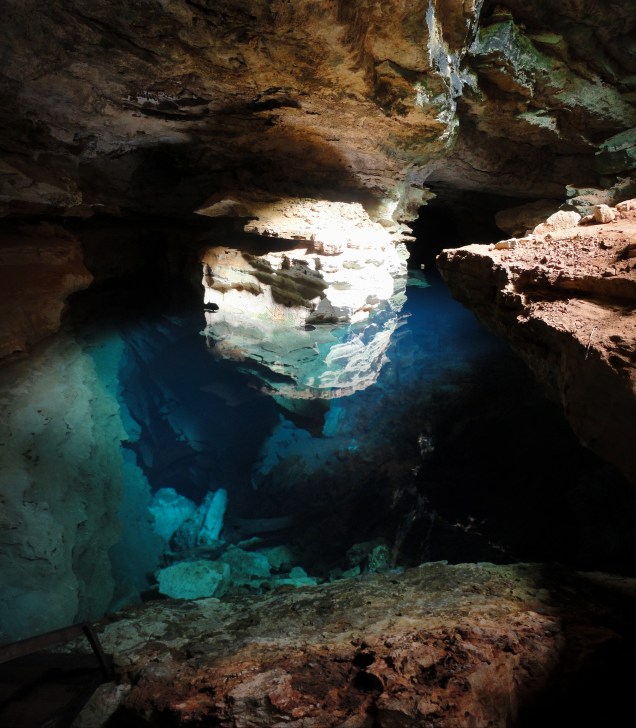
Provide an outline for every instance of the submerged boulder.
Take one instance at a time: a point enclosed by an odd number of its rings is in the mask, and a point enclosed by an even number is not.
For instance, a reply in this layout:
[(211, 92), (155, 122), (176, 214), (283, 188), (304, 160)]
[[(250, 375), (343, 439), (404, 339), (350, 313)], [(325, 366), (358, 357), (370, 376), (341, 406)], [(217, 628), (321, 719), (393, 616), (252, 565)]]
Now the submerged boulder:
[(196, 504), (186, 497), (179, 494), (172, 488), (163, 488), (154, 493), (153, 502), (149, 509), (154, 519), (153, 530), (168, 542), (185, 521), (192, 517), (197, 509)]
[(227, 491), (222, 488), (216, 491), (209, 492), (194, 513), (180, 525), (173, 538), (173, 544), (176, 550), (184, 551), (198, 547), (213, 544), (220, 540), (227, 501)]
[(176, 599), (195, 599), (205, 597), (220, 596), (227, 590), (230, 573), (230, 565), (216, 561), (202, 561), (182, 562), (166, 567), (158, 572), (158, 581), (160, 593)]

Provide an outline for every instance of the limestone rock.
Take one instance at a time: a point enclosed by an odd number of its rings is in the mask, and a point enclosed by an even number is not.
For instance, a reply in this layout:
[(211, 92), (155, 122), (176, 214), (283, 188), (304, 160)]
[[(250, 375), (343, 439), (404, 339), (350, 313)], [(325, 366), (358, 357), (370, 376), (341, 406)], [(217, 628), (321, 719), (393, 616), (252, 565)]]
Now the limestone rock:
[(195, 561), (178, 563), (159, 570), (157, 577), (160, 593), (176, 599), (196, 599), (205, 597), (220, 596), (226, 591), (230, 575), (230, 568), (228, 564), (216, 561)]
[(406, 275), (407, 253), (399, 238), (393, 239), (383, 226), (372, 222), (359, 203), (335, 203), (311, 199), (272, 201), (251, 206), (254, 219), (245, 230), (269, 236), (304, 240), (306, 245), (255, 256), (220, 247), (209, 248), (203, 255), (205, 297), (204, 303), (223, 313), (245, 311), (246, 306), (262, 310), (267, 308), (293, 325), (303, 323), (356, 321), (365, 318), (372, 309), (393, 295), (395, 287), (394, 278)]
[(636, 210), (620, 212), (622, 218), (606, 224), (601, 233), (594, 227), (552, 229), (549, 239), (536, 238), (511, 250), (488, 250), (486, 246), (474, 245), (443, 252), (438, 259), (438, 266), (453, 295), (474, 311), (484, 324), (507, 339), (545, 385), (549, 393), (562, 404), (567, 417), (581, 441), (598, 454), (613, 463), (632, 481), (636, 482), (636, 460), (633, 447), (633, 424), (636, 420), (636, 344), (633, 306), (636, 299), (636, 271), (627, 251), (636, 231)]
[(616, 205), (616, 209), (620, 212), (628, 212), (636, 209), (636, 199), (626, 200), (621, 202)]
[(89, 13), (76, 2), (53, 0), (44, 8), (32, 0), (8, 6), (0, 39), (6, 51), (0, 127), (6, 142), (0, 162), (0, 200), (3, 214), (121, 214), (125, 211), (185, 215), (217, 192), (214, 215), (244, 214), (234, 191), (361, 200), (381, 218), (395, 223), (413, 217), (425, 196), (424, 181), (454, 180), (471, 189), (518, 191), (535, 198), (560, 194), (564, 185), (587, 174), (599, 140), (634, 127), (636, 118), (630, 96), (632, 6), (614, 4), (604, 18), (590, 0), (555, 6), (544, 0), (533, 3), (507, 0), (504, 13), (495, 4), (476, 1), (355, 3), (253, 2), (249, 12), (226, 0), (217, 16), (209, 0), (196, 3), (157, 2), (127, 5), (123, 13), (105, 0), (94, 0)]
[(186, 551), (198, 547), (213, 544), (220, 540), (227, 501), (227, 491), (223, 488), (209, 492), (191, 516), (181, 523), (173, 537), (174, 548), (179, 551)]
[(577, 226), (581, 219), (581, 215), (573, 211), (565, 211), (559, 210), (547, 218), (545, 222), (538, 225), (534, 228), (533, 233), (538, 236), (542, 236), (553, 232), (566, 229)]
[(220, 557), (219, 562), (229, 565), (232, 581), (234, 583), (248, 582), (254, 579), (264, 580), (270, 577), (271, 571), (271, 565), (266, 555), (256, 552), (250, 552), (234, 546), (230, 546)]
[[(342, 396), (367, 387), (375, 381), (386, 360), (385, 352), (392, 333), (399, 324), (399, 313), (405, 299), (407, 253), (403, 245), (395, 242), (382, 226), (372, 223), (361, 205), (352, 203), (321, 203), (315, 200), (300, 200), (261, 214), (272, 234), (277, 230), (286, 235), (297, 234), (302, 237), (323, 236), (322, 247), (309, 240), (302, 247), (295, 245), (258, 255), (222, 247), (209, 248), (203, 255), (206, 319), (205, 333), (213, 356), (241, 362), (263, 381), (264, 391), (290, 399), (327, 398)], [(328, 253), (324, 253), (327, 227), (336, 246)]]
[(290, 570), (289, 574), (287, 575), (274, 576), (269, 582), (270, 588), (274, 589), (285, 586), (297, 588), (311, 586), (315, 586), (319, 583), (317, 579), (308, 575), (307, 573), (302, 567), (296, 566)]
[(286, 546), (277, 546), (275, 547), (261, 548), (259, 552), (266, 557), (272, 570), (279, 571), (283, 570), (285, 567), (290, 568), (295, 559), (291, 550)]
[(502, 210), (495, 215), (495, 222), (500, 229), (512, 236), (518, 236), (524, 234), (546, 220), (549, 216), (553, 214), (559, 206), (560, 202), (553, 200), (544, 199)]
[(598, 171), (602, 174), (614, 174), (633, 170), (636, 166), (636, 127), (634, 127), (611, 137), (603, 142), (596, 154), (596, 166)]
[(153, 529), (168, 543), (181, 525), (193, 515), (197, 508), (196, 504), (183, 496), (178, 494), (174, 488), (163, 488), (154, 493), (153, 502), (149, 509), (154, 519)]
[(114, 597), (114, 585), (108, 553), (121, 534), (118, 516), (124, 485), (121, 441), (125, 436), (116, 401), (98, 380), (94, 363), (71, 338), (60, 337), (26, 361), (21, 361), (5, 367), (0, 374), (0, 440), (3, 444), (0, 489), (3, 498), (0, 526), (0, 642), (11, 642), (77, 622), (101, 617)]
[(344, 726), (417, 726), (432, 722), (444, 726), (485, 725), (513, 725), (523, 718), (548, 712), (561, 724), (593, 717), (595, 723), (620, 724), (619, 714), (629, 705), (629, 695), (617, 693), (609, 706), (604, 690), (589, 691), (590, 665), (595, 665), (595, 684), (610, 687), (600, 676), (633, 660), (633, 621), (629, 617), (636, 589), (635, 580), (598, 574), (580, 574), (543, 566), (432, 563), (397, 574), (371, 574), (366, 577), (237, 600), (201, 599), (195, 602), (155, 601), (109, 619), (98, 631), (106, 653), (113, 654), (122, 695), (120, 710), (111, 720), (135, 722), (152, 713), (179, 726), (200, 722), (226, 727), (287, 725)]
[(595, 222), (600, 223), (606, 223), (614, 221), (616, 217), (616, 213), (613, 209), (606, 205), (595, 205), (593, 209), (593, 215)]
[(87, 287), (93, 279), (83, 262), (80, 241), (60, 226), (42, 224), (7, 227), (0, 235), (0, 305), (2, 312), (0, 327), (0, 360), (26, 354), (32, 346), (58, 330), (68, 296)]

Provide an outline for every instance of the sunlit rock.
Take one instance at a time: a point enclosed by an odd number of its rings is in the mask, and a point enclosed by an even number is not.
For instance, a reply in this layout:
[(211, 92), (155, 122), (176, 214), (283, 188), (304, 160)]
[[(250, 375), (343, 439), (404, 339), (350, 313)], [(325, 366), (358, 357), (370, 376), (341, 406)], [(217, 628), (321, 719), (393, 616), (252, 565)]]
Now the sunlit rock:
[(578, 213), (560, 211), (534, 230), (546, 233), (519, 240), (517, 246), (500, 250), (494, 246), (472, 245), (444, 251), (437, 260), (439, 270), (456, 298), (470, 307), (482, 322), (504, 337), (529, 365), (554, 399), (561, 402), (567, 417), (582, 443), (619, 468), (630, 481), (636, 482), (636, 461), (633, 444), (633, 428), (636, 417), (635, 315), (636, 273), (629, 253), (636, 230), (636, 211), (626, 204), (610, 210), (615, 220), (597, 225), (580, 226)]
[(594, 218), (595, 222), (603, 224), (614, 221), (616, 218), (616, 211), (607, 205), (601, 204), (599, 205), (594, 205), (592, 214)]
[(564, 230), (577, 226), (581, 219), (581, 215), (576, 212), (559, 210), (551, 215), (543, 222), (536, 226), (532, 231), (534, 235), (541, 236), (557, 231)]
[(246, 231), (268, 236), (304, 241), (302, 245), (281, 245), (277, 251), (258, 255), (221, 247), (209, 248), (202, 257), (204, 271), (205, 305), (224, 314), (259, 314), (294, 325), (306, 323), (353, 322), (365, 319), (373, 309), (393, 295), (395, 287), (394, 278), (405, 275), (408, 254), (400, 236), (394, 238), (382, 225), (372, 222), (360, 203), (340, 203), (301, 198), (254, 204), (250, 212), (252, 219), (245, 227)]
[(290, 399), (330, 398), (352, 393), (373, 384), (386, 359), (386, 351), (392, 334), (400, 324), (399, 312), (405, 300), (406, 251), (402, 243), (396, 242), (383, 226), (371, 222), (361, 205), (309, 200), (287, 200), (253, 208), (255, 218), (247, 227), (262, 234), (304, 239), (304, 245), (259, 255), (221, 247), (208, 249), (203, 256), (206, 315), (206, 335), (214, 355), (239, 362), (262, 381), (267, 392)]

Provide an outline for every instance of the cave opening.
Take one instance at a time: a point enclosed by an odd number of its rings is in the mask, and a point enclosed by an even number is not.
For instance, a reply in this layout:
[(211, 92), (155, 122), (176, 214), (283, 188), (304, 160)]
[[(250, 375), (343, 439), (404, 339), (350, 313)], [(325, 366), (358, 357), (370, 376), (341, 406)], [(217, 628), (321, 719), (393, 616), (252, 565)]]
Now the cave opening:
[(527, 202), (524, 198), (431, 184), (430, 189), (434, 197), (419, 209), (419, 214), (410, 226), (418, 242), (410, 248), (409, 266), (416, 267), (423, 265), (429, 270), (435, 270), (435, 258), (443, 249), (454, 248), (473, 243), (496, 243), (504, 233), (496, 222), (496, 214)]

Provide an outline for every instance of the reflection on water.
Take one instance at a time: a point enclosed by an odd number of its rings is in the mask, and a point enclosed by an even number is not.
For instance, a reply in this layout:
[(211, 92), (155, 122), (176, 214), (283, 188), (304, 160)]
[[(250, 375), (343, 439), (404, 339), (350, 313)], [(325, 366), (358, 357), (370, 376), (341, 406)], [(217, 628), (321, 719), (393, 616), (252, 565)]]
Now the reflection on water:
[[(200, 304), (159, 312), (125, 303), (78, 334), (83, 349), (73, 340), (53, 347), (7, 400), (16, 417), (14, 445), (4, 469), (11, 487), (33, 482), (43, 506), (29, 522), (33, 505), (18, 493), (13, 532), (23, 539), (3, 548), (4, 579), (12, 589), (0, 608), (14, 635), (26, 636), (121, 607), (146, 593), (188, 597), (259, 593), (282, 586), (298, 586), (434, 560), (559, 560), (585, 568), (620, 568), (633, 573), (634, 491), (577, 443), (557, 408), (545, 402), (525, 366), (451, 297), (438, 277), (410, 274), (408, 282), (356, 324), (268, 328), (265, 337), (247, 323), (211, 314), (203, 337)], [(35, 543), (48, 560), (18, 557)], [(82, 549), (88, 541), (106, 562), (96, 571), (93, 551)], [(46, 606), (41, 595), (43, 572), (48, 580)], [(62, 471), (58, 442), (65, 443)], [(24, 451), (25, 432), (31, 448)]]
[[(431, 286), (419, 272), (403, 278), (394, 295), (372, 311), (365, 321), (345, 325), (275, 326), (217, 310), (206, 314), (205, 343), (194, 332), (197, 315), (142, 323), (125, 331), (130, 365), (123, 370), (123, 397), (134, 421), (141, 424), (137, 438), (129, 443), (156, 496), (151, 508), (160, 529), (176, 522), (175, 512), (193, 514), (196, 504), (205, 504), (208, 493), (227, 493), (220, 540), (253, 554), (267, 548), (285, 548), (293, 552), (292, 567), (301, 566), (323, 578), (338, 569), (345, 573), (371, 558), (362, 547), (360, 561), (346, 555), (357, 543), (373, 544), (385, 555), (384, 566), (394, 565), (398, 556), (393, 548), (406, 490), (412, 489), (423, 462), (435, 451), (438, 413), (478, 379), (475, 363), (501, 354), (505, 347), (481, 328), (469, 313), (451, 300), (445, 287), (434, 277)], [(186, 538), (163, 533), (173, 561), (175, 542), (189, 543), (189, 559), (193, 544), (205, 545), (192, 523)], [(200, 524), (211, 517), (199, 508)]]

